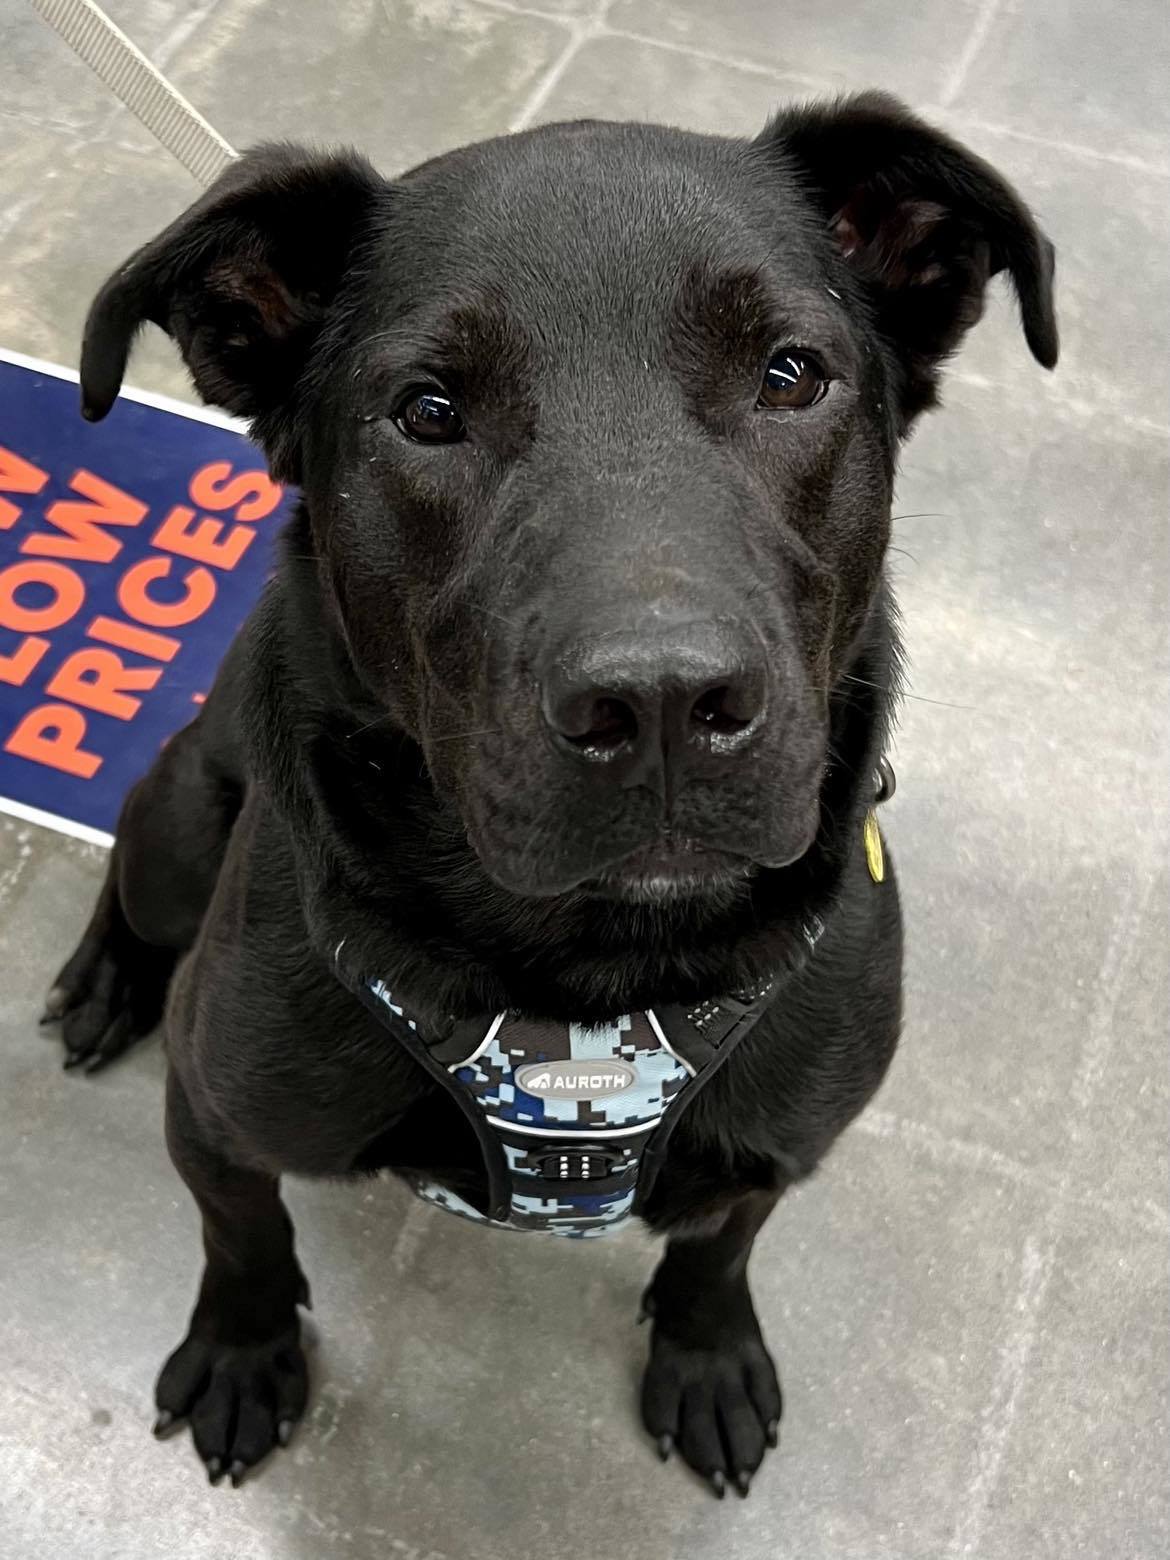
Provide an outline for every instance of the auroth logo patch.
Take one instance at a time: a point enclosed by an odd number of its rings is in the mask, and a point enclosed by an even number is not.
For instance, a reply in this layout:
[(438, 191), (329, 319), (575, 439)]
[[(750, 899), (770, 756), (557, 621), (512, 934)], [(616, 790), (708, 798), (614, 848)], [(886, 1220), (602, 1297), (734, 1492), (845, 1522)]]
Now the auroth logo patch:
[(637, 1075), (634, 1068), (622, 1062), (554, 1061), (528, 1064), (518, 1069), (516, 1075), (517, 1085), (526, 1092), (540, 1098), (598, 1099), (621, 1093), (633, 1085)]

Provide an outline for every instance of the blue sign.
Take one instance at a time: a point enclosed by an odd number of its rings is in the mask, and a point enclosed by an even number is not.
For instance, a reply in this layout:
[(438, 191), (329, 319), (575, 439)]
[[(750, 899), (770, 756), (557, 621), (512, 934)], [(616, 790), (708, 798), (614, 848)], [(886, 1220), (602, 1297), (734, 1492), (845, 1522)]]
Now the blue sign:
[(195, 717), (230, 641), (250, 611), (275, 561), (274, 540), (294, 499), (267, 474), (264, 458), (232, 419), (141, 392), (124, 391), (103, 423), (90, 426), (80, 415), (76, 374), (11, 353), (0, 352), (0, 810), (102, 843), (110, 840), (124, 796), (172, 734)]

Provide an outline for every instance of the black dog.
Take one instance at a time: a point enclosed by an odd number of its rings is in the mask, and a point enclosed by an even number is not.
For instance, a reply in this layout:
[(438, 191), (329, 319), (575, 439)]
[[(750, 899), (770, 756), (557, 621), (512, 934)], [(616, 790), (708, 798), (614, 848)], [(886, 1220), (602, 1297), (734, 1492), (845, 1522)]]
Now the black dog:
[[(249, 418), (276, 474), (303, 489), (279, 568), (201, 712), (128, 797), (95, 919), (49, 998), (72, 1064), (101, 1065), (156, 1023), (181, 954), (167, 1012), (167, 1142), (202, 1212), (207, 1265), (189, 1331), (157, 1383), (161, 1428), (187, 1416), (210, 1475), (237, 1478), (289, 1434), (307, 1395), (296, 1308), (308, 1300), (277, 1178), (393, 1170), (472, 1216), (524, 1224), (526, 1201), (578, 1234), (630, 1204), (669, 1241), (645, 1298), (653, 1327), (642, 1414), (664, 1457), (672, 1446), (722, 1494), (729, 1479), (744, 1492), (776, 1432), (782, 1400), (746, 1283), (752, 1240), (785, 1187), (809, 1173), (879, 1084), (895, 1046), (900, 1014), (901, 917), (871, 811), (899, 673), (894, 611), (883, 571), (896, 451), (916, 415), (933, 403), (938, 367), (978, 317), (989, 277), (1009, 273), (1034, 357), (1056, 362), (1051, 247), (997, 173), (886, 97), (784, 112), (751, 143), (633, 125), (564, 124), (459, 150), (387, 183), (362, 158), (271, 147), (246, 155), (194, 207), (111, 277), (92, 308), (81, 365), (85, 415), (109, 411), (137, 328), (150, 319), (176, 339), (203, 398)], [(500, 1013), (541, 1061), (531, 1091), (565, 1085), (574, 1104), (553, 1156), (524, 1148), (542, 1107), (487, 1064)], [(619, 1094), (649, 1058), (658, 1067), (659, 1112), (612, 1130)], [(566, 1073), (551, 1047), (572, 1036), (617, 1035), (605, 1074)]]

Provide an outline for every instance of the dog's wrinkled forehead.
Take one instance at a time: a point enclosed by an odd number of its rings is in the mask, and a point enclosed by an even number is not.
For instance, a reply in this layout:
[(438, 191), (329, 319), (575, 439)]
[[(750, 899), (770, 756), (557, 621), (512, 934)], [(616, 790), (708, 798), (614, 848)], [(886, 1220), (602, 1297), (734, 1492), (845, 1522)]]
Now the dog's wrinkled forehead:
[(378, 308), (387, 322), (409, 318), (420, 335), (432, 334), (452, 356), (487, 361), (507, 346), (508, 327), (536, 357), (573, 352), (613, 362), (656, 360), (670, 335), (720, 313), (729, 338), (771, 314), (816, 311), (829, 246), (822, 222), (795, 185), (777, 190), (776, 169), (751, 145), (635, 126), (588, 125), (554, 127), (465, 149), (409, 173), (397, 187)]
[[(562, 124), (450, 153), (389, 183), (355, 152), (317, 154), (289, 144), (258, 147), (235, 162), (200, 199), (107, 279), (88, 315), (81, 367), (83, 410), (96, 421), (113, 406), (136, 332), (149, 319), (174, 336), (203, 398), (249, 419), (276, 472), (298, 482), (307, 439), (320, 421), (318, 397), (337, 355), (408, 317), (443, 314), (465, 333), (488, 313), (522, 323), (529, 353), (563, 372), (578, 361), (630, 378), (639, 363), (662, 368), (666, 341), (683, 341), (698, 321), (710, 357), (712, 320), (725, 322), (720, 341), (757, 340), (771, 319), (775, 346), (820, 346), (819, 319), (804, 320), (832, 294), (844, 336), (870, 332), (866, 345), (887, 371), (901, 432), (934, 401), (939, 368), (979, 317), (988, 280), (1006, 271), (1018, 297), (1024, 334), (1037, 361), (1050, 368), (1057, 357), (1052, 248), (1013, 189), (987, 164), (880, 93), (783, 112), (751, 143), (649, 126)], [(494, 327), (477, 343), (506, 363), (509, 344)]]

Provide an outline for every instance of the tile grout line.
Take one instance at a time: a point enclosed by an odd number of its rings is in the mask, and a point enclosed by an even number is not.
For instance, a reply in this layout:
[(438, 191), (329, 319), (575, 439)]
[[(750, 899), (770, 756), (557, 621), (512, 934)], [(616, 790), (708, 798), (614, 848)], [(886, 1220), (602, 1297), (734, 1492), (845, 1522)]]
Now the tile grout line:
[[(974, 1140), (947, 1136), (923, 1122), (873, 1107), (863, 1112), (850, 1130), (874, 1140), (895, 1143), (912, 1156), (922, 1156), (943, 1167), (974, 1170), (1013, 1185), (1024, 1185), (1055, 1197), (1061, 1190), (1063, 1175), (1016, 1160), (1001, 1151)], [(1123, 1199), (1110, 1199), (1086, 1192), (1079, 1194), (1085, 1206), (1163, 1238), (1170, 1233), (1170, 1212), (1147, 1200), (1145, 1204)]]
[[(925, 117), (948, 112), (968, 128), (1015, 139), (1077, 159), (1121, 167), (1163, 180), (1170, 177), (1170, 169), (1128, 154), (1104, 152), (1094, 147), (1044, 137), (1022, 129), (985, 120), (973, 115), (949, 109), (948, 103), (941, 99), (918, 109)], [(834, 95), (859, 88), (843, 88), (820, 77), (763, 64), (738, 56), (648, 35), (606, 24), (597, 30), (597, 35), (638, 43), (664, 51), (704, 60), (731, 69), (781, 82), (797, 83), (819, 93)], [(991, 22), (1002, 0), (993, 0)], [(479, 0), (479, 3), (497, 4), (500, 0)]]
[[(581, 22), (540, 8), (502, 0), (470, 0), (474, 4), (497, 15), (527, 16), (566, 26), (576, 34), (576, 46), (570, 45), (533, 96), (511, 128), (526, 128), (557, 84), (578, 48), (587, 41), (610, 38), (641, 44), (665, 52), (695, 58), (748, 74), (800, 86), (816, 93), (833, 94), (843, 89), (819, 77), (767, 65), (752, 60), (609, 25), (605, 18), (612, 0), (604, 0), (596, 16)], [(960, 112), (950, 114), (963, 128), (1003, 136), (1080, 160), (1120, 167), (1162, 180), (1170, 176), (1170, 170), (1141, 158), (1037, 135), (1019, 128), (986, 120)], [(105, 124), (91, 135), (75, 131), (83, 145), (112, 141), (121, 146), (111, 132), (119, 111), (117, 107)], [(920, 109), (925, 116), (947, 111), (948, 91), (944, 88), (943, 98)], [(201, 16), (199, 25), (213, 16), (222, 0), (218, 0)], [(988, 27), (1000, 0), (989, 1)], [(178, 42), (185, 41), (186, 23)], [(141, 150), (131, 146), (122, 146), (126, 150)], [(30, 124), (42, 122), (29, 117)]]
[(962, 89), (971, 68), (985, 44), (1000, 9), (1001, 0), (984, 0), (967, 39), (943, 87), (939, 100), (941, 106), (948, 108), (952, 105)]
[[(529, 5), (520, 0), (470, 0), (471, 4), (487, 8), (500, 14), (539, 19), (554, 22), (561, 26), (589, 26), (591, 21), (595, 24), (602, 13), (599, 8), (598, 16), (593, 17), (577, 18), (563, 12), (556, 12), (545, 9), (538, 4)], [(608, 9), (609, 0), (603, 0), (604, 9)]]
[(509, 131), (515, 132), (527, 129), (546, 102), (580, 49), (587, 39), (596, 35), (596, 27), (592, 25), (576, 25), (571, 27), (569, 40), (557, 58), (544, 74), (509, 124)]
[(1112, 994), (1109, 1002), (1095, 1004), (1090, 1019), (1089, 1031), (1070, 1090), (1073, 1119), (1070, 1135), (1079, 1141), (1084, 1123), (1108, 1065), (1114, 1042), (1113, 1019), (1116, 1001), (1133, 961), (1133, 948), (1144, 923), (1146, 911), (1153, 894), (1155, 880), (1152, 872), (1147, 872), (1137, 895), (1120, 915), (1103, 958), (1099, 980)]
[(26, 193), (24, 197), (13, 202), (0, 214), (0, 242), (7, 238), (8, 234), (16, 228), (30, 210), (35, 210), (45, 195), (45, 187), (41, 186)]
[(413, 1267), (415, 1259), (431, 1224), (432, 1206), (413, 1194), (408, 1197), (406, 1209), (388, 1254), (388, 1261), (392, 1272), (399, 1278), (407, 1276)]
[(165, 70), (172, 62), (180, 48), (191, 40), (205, 25), (211, 21), (225, 0), (205, 0), (204, 7), (193, 6), (167, 34), (150, 57), (160, 69)]
[[(996, 1374), (982, 1414), (983, 1425), (976, 1446), (976, 1473), (968, 1486), (946, 1553), (949, 1560), (978, 1555), (1027, 1375), (1028, 1367), (1064, 1227), (1072, 1183), (1072, 1168), (1066, 1164), (1048, 1207), (1024, 1242), (1018, 1284)], [(1098, 974), (1099, 996), (1091, 1014), (1088, 1032), (1070, 1090), (1067, 1123), (1070, 1157), (1074, 1156), (1082, 1139), (1093, 1098), (1105, 1072), (1114, 1041), (1113, 1024), (1117, 1003), (1133, 962), (1136, 940), (1156, 884), (1152, 873), (1147, 873), (1137, 894), (1116, 919)]]
[[(599, 38), (610, 38), (637, 43), (662, 51), (699, 59), (731, 69), (777, 81), (798, 84), (815, 92), (833, 95), (849, 89), (818, 76), (764, 64), (738, 56), (641, 33), (635, 30), (609, 25), (603, 13), (586, 27), (587, 36), (581, 42)], [(951, 111), (952, 116), (971, 129), (1012, 138), (1078, 159), (1122, 167), (1159, 179), (1170, 177), (1170, 170), (1140, 158), (1120, 153), (1107, 153), (1093, 147), (1043, 137), (1021, 129), (984, 120), (976, 116)], [(507, 0), (472, 0), (477, 4), (508, 14), (537, 16), (544, 19), (565, 21), (539, 9), (507, 4)], [(947, 102), (941, 99), (920, 109), (927, 116), (949, 110)], [(990, 13), (987, 23), (989, 28), (1002, 0), (989, 0)]]
[(739, 56), (730, 55), (673, 40), (657, 38), (628, 29), (607, 25), (602, 30), (603, 35), (624, 41), (637, 43), (663, 51), (701, 60), (728, 68), (774, 80), (798, 84), (816, 92), (832, 95), (842, 91), (823, 78), (798, 71), (788, 71), (755, 62)]
[(920, 111), (926, 117), (936, 117), (947, 112), (959, 128), (1010, 138), (1073, 158), (1122, 168), (1164, 181), (1170, 178), (1170, 168), (1129, 154), (1105, 152), (1091, 146), (1046, 137), (1017, 127), (988, 120), (957, 110), (948, 110), (940, 102), (925, 104)]
[[(803, 72), (785, 70), (742, 57), (609, 25), (606, 18), (613, 0), (601, 0), (598, 12), (591, 18), (580, 20), (511, 0), (469, 0), (472, 4), (494, 13), (545, 20), (577, 32), (577, 46), (594, 39), (613, 38), (701, 60), (778, 82), (797, 84), (813, 92), (831, 95), (852, 89)], [(938, 101), (920, 107), (925, 117), (945, 111), (967, 128), (1014, 139), (1076, 159), (1120, 167), (1160, 180), (1170, 178), (1170, 168), (1128, 154), (1104, 152), (1097, 148), (1038, 135), (1025, 130), (948, 109), (954, 93), (948, 83)], [(207, 10), (201, 13), (197, 23), (182, 22), (156, 51), (161, 63), (169, 61), (172, 49), (214, 16), (223, 0), (211, 0)], [(985, 0), (985, 8), (973, 29), (964, 53), (970, 52), (967, 69), (984, 41), (982, 36), (993, 23), (1002, 0)], [(83, 144), (113, 140), (110, 122), (91, 135), (75, 131)], [(530, 113), (537, 113), (572, 58), (563, 61)], [(22, 115), (31, 123), (46, 123), (66, 131), (71, 127)], [(527, 128), (528, 119), (513, 128)]]
[(9, 120), (40, 130), (45, 130), (71, 139), (83, 139), (86, 132), (64, 120), (54, 119), (50, 116), (13, 108), (0, 108), (0, 121)]
[(981, 1540), (988, 1508), (998, 1482), (1007, 1445), (1023, 1392), (1039, 1321), (1054, 1266), (1056, 1244), (1043, 1229), (1026, 1236), (1020, 1263), (1020, 1275), (1011, 1309), (1012, 1319), (1000, 1349), (998, 1364), (983, 1413), (984, 1424), (975, 1450), (976, 1472), (968, 1487), (965, 1506), (954, 1531), (947, 1556), (976, 1555)]
[(983, 1170), (1012, 1183), (1029, 1183), (1042, 1178), (1040, 1172), (987, 1145), (946, 1135), (918, 1121), (876, 1108), (864, 1111), (853, 1127), (866, 1136), (885, 1141), (896, 1141), (911, 1152), (918, 1150), (940, 1163)]
[[(606, 18), (611, 0), (604, 0), (602, 12), (586, 26), (588, 38), (613, 38), (713, 63), (724, 67), (777, 81), (798, 84), (815, 92), (833, 95), (847, 89), (822, 77), (763, 64), (743, 57), (659, 37), (609, 24)], [(969, 128), (1012, 138), (1078, 159), (1117, 166), (1160, 179), (1170, 178), (1170, 169), (1128, 154), (1103, 152), (1097, 148), (1036, 135), (1028, 131), (951, 110), (945, 96), (919, 109), (926, 116), (947, 111)], [(505, 0), (471, 0), (475, 3), (506, 14), (533, 16), (565, 23), (566, 19), (544, 11)], [(1002, 0), (987, 0), (984, 26), (985, 32), (993, 24)], [(976, 44), (967, 63), (968, 70), (985, 38), (976, 36), (980, 26), (978, 20), (967, 45)]]
[[(1170, 436), (1170, 425), (1148, 418), (1134, 415), (1114, 407), (1103, 407), (1064, 393), (1055, 384), (1050, 387), (1051, 406), (1056, 411), (1079, 421), (1110, 419), (1140, 434), (1165, 439)], [(984, 391), (1001, 391), (1002, 387), (998, 381), (980, 373), (948, 365), (943, 370), (941, 389), (944, 395), (948, 384), (957, 384)]]
[(18, 852), (14, 863), (0, 872), (0, 907), (5, 903), (19, 882), (34, 852), (31, 830), (14, 825), (7, 825), (4, 832), (14, 834)]

